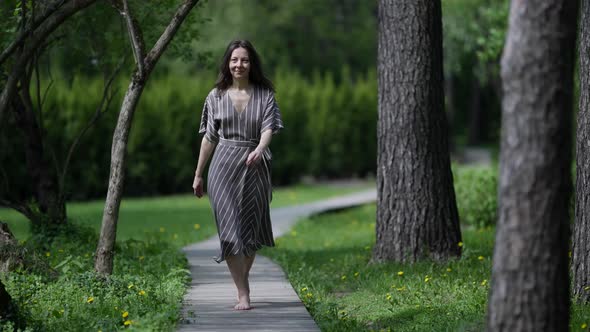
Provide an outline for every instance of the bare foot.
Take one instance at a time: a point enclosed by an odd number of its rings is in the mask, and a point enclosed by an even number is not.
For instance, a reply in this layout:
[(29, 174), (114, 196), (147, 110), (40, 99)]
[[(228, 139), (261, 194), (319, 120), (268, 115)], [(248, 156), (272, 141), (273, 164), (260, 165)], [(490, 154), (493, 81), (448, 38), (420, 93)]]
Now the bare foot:
[(237, 303), (234, 307), (235, 310), (250, 310), (251, 308), (250, 303), (250, 299), (248, 295), (244, 295), (240, 297), (239, 298), (238, 305)]

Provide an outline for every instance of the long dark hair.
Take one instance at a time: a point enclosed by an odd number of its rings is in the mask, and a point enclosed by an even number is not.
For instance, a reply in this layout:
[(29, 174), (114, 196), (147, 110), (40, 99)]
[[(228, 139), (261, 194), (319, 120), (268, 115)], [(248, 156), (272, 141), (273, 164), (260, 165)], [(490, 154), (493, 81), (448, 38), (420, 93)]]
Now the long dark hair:
[(235, 40), (230, 42), (226, 49), (220, 65), (218, 78), (214, 86), (220, 91), (225, 91), (233, 84), (233, 78), (229, 69), (229, 64), (232, 53), (234, 50), (241, 47), (247, 50), (250, 63), (249, 82), (255, 85), (263, 87), (274, 92), (274, 86), (270, 79), (265, 76), (262, 70), (260, 58), (253, 46), (248, 40)]

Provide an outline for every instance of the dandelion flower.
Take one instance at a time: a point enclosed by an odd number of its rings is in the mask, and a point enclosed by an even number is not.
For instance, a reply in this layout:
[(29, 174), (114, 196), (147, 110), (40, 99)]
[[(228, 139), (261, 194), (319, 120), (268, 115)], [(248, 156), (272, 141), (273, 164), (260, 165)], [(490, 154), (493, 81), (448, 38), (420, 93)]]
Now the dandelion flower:
[(487, 279), (484, 279), (481, 283), (482, 287), (483, 286), (487, 285)]
[(128, 326), (132, 325), (133, 321), (129, 320), (125, 320), (127, 321), (124, 321), (124, 325), (127, 326)]
[(355, 272), (354, 275), (354, 277), (358, 277), (359, 276), (359, 272)]
[(122, 313), (122, 317), (125, 318), (127, 318), (129, 315), (130, 314), (126, 311)]
[(309, 292), (305, 294), (306, 298), (312, 298), (313, 296), (314, 295), (310, 292)]
[(386, 294), (386, 298), (389, 302), (392, 298), (392, 295), (389, 293)]
[(581, 326), (582, 329), (586, 329), (587, 328), (587, 324), (585, 323), (584, 322)]
[(399, 276), (403, 276), (404, 274), (404, 272), (402, 271), (400, 271), (396, 274)]
[(51, 253), (50, 252), (46, 252), (46, 256), (49, 257), (51, 256)]
[(86, 302), (89, 304), (94, 302), (94, 298), (92, 297), (88, 297)]
[(147, 293), (143, 290), (141, 290), (137, 293), (141, 296), (145, 296), (146, 294)]
[(165, 232), (165, 228), (164, 227), (160, 227), (159, 231), (162, 233)]
[(429, 282), (431, 279), (431, 277), (430, 277), (427, 275), (426, 274), (424, 281), (425, 282)]
[(451, 268), (447, 268), (446, 271), (448, 272), (452, 272), (452, 269)]
[(481, 261), (485, 259), (484, 258), (483, 256), (479, 256), (478, 259), (479, 260)]
[(132, 283), (128, 285), (128, 289), (130, 289), (134, 287), (134, 283), (133, 285)]
[(144, 260), (145, 257), (144, 256), (140, 256), (138, 259), (141, 261)]
[(201, 227), (201, 225), (197, 223), (198, 224), (194, 224), (194, 228), (195, 230), (199, 230)]
[(303, 287), (302, 289), (301, 287), (301, 291), (304, 292), (308, 290), (308, 288), (307, 287)]
[(462, 247), (463, 246), (463, 242), (458, 242), (457, 246), (458, 244), (458, 247)]
[(343, 281), (346, 280), (346, 275), (342, 275), (341, 277), (341, 281), (342, 279)]

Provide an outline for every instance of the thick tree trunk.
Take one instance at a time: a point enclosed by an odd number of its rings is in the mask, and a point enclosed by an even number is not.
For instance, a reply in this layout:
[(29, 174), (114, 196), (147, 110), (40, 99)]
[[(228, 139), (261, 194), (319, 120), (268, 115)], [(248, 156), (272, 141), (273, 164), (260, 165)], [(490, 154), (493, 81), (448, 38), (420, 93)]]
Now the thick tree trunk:
[(126, 152), (128, 138), (134, 113), (142, 92), (152, 70), (191, 10), (197, 4), (199, 0), (184, 0), (177, 10), (171, 21), (152, 49), (143, 58), (143, 43), (139, 26), (128, 10), (127, 3), (123, 0), (123, 8), (137, 65), (137, 70), (134, 74), (123, 101), (116, 128), (113, 137), (111, 156), (111, 166), (108, 191), (104, 209), (100, 237), (96, 252), (95, 265), (95, 270), (102, 275), (112, 274), (113, 269), (114, 249), (119, 210), (123, 192)]
[(378, 159), (377, 179), (378, 199), (376, 242), (373, 255), (375, 261), (391, 260), (405, 262), (412, 262), (424, 257), (440, 260), (461, 255), (459, 244), (461, 237), (449, 156), (447, 124), (443, 108), (442, 43), (441, 0), (379, 0), (378, 78), (379, 82)]
[(573, 295), (578, 303), (590, 303), (590, 297), (590, 244), (590, 3), (582, 0), (581, 26), (579, 46), (580, 72), (580, 99), (579, 104), (576, 154), (577, 158), (576, 193), (575, 219), (572, 243), (572, 255)]
[(503, 88), (499, 196), (499, 215), (494, 252), (491, 289), (487, 322), (489, 331), (567, 331), (569, 315), (568, 245), (569, 233), (569, 216), (568, 205), (571, 193), (571, 127), (573, 72), (578, 1), (563, 0), (512, 1), (507, 38), (501, 63), (501, 73)]

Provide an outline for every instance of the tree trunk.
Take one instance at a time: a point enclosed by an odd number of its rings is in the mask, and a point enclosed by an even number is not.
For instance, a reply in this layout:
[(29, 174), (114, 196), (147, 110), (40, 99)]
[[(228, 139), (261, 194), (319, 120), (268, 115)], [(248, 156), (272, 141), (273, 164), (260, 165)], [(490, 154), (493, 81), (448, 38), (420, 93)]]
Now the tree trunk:
[(113, 137), (111, 156), (111, 165), (108, 191), (104, 209), (100, 236), (96, 252), (95, 269), (101, 275), (111, 275), (113, 270), (114, 249), (119, 210), (123, 191), (127, 143), (133, 116), (143, 90), (151, 72), (192, 8), (197, 4), (199, 0), (184, 0), (177, 10), (168, 26), (148, 54), (144, 56), (140, 29), (132, 15), (128, 10), (126, 1), (123, 0), (124, 12), (137, 65), (137, 69), (133, 76), (123, 101), (116, 128)]
[(95, 270), (101, 274), (111, 274), (113, 267), (114, 247), (116, 239), (116, 231), (119, 211), (123, 189), (125, 168), (127, 143), (133, 116), (138, 102), (145, 85), (145, 81), (141, 81), (135, 74), (124, 98), (116, 127), (114, 131), (111, 154), (111, 165), (108, 191), (104, 209), (100, 237), (96, 253)]
[(441, 260), (461, 255), (459, 244), (461, 237), (450, 163), (447, 124), (443, 108), (442, 31), (440, 0), (380, 0), (379, 7), (378, 71), (379, 75), (378, 163), (377, 176), (378, 202), (376, 233), (376, 243), (373, 254), (373, 260), (378, 261), (392, 260), (402, 262), (413, 262), (424, 257)]
[(569, 235), (569, 216), (568, 205), (571, 193), (571, 124), (574, 57), (578, 1), (561, 0), (512, 1), (507, 38), (501, 63), (501, 73), (503, 88), (499, 196), (499, 218), (496, 235), (487, 323), (488, 331), (567, 331), (569, 315), (568, 245)]
[(590, 4), (586, 1), (582, 1), (581, 26), (579, 46), (580, 72), (580, 96), (578, 118), (577, 141), (576, 154), (577, 160), (575, 220), (572, 243), (572, 259), (573, 295), (577, 302), (586, 304), (590, 302), (590, 254), (590, 216), (590, 115)]
[(33, 212), (37, 209), (31, 209), (31, 215), (27, 216), (31, 219), (32, 230), (36, 232), (52, 225), (62, 225), (66, 223), (66, 207), (65, 202), (59, 189), (56, 171), (51, 165), (44, 149), (42, 134), (31, 104), (24, 101), (19, 94), (15, 94), (13, 98), (12, 106), (17, 124), (22, 132), (25, 139), (25, 144), (24, 148), (26, 160), (26, 166), (28, 171), (30, 184), (29, 186), (39, 210), (39, 213)]

